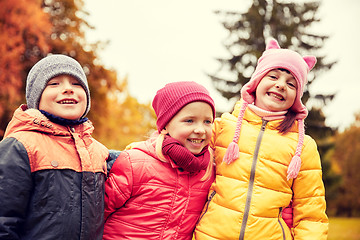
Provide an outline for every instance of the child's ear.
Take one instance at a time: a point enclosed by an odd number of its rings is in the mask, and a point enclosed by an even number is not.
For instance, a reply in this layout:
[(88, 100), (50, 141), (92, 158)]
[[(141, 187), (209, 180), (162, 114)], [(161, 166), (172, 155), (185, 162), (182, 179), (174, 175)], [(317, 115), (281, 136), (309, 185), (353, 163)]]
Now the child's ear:
[(309, 68), (309, 71), (314, 67), (317, 61), (315, 56), (304, 56), (303, 58), (304, 60), (307, 64)]

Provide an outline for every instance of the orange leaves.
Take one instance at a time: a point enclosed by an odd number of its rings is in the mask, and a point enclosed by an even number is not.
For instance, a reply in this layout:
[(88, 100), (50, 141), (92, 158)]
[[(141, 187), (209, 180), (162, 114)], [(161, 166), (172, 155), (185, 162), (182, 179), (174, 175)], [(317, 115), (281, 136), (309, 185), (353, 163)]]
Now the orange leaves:
[(149, 105), (140, 104), (127, 92), (127, 81), (118, 79), (116, 71), (104, 67), (97, 55), (99, 44), (87, 44), (83, 30), (91, 28), (84, 18), (87, 14), (82, 10), (83, 0), (0, 0), (0, 139), (3, 135), (3, 132), (14, 111), (25, 98), (25, 84), (27, 73), (36, 62), (49, 53), (60, 53), (68, 55), (79, 61), (87, 75), (92, 101), (90, 112), (88, 116), (94, 124), (95, 128), (94, 136), (110, 148), (122, 149), (131, 142), (143, 140), (149, 131), (154, 125), (154, 113)]
[(50, 47), (46, 41), (51, 31), (51, 25), (46, 13), (41, 9), (42, 0), (13, 0), (9, 1), (1, 0), (0, 5), (0, 87), (0, 137), (2, 137), (6, 126), (11, 117), (13, 112), (18, 105), (24, 101), (24, 84), (28, 70), (39, 58), (49, 51)]
[(3, 115), (9, 108), (12, 109), (24, 99), (24, 92), (23, 90), (26, 71), (39, 57), (43, 53), (49, 51), (49, 46), (46, 39), (51, 31), (51, 25), (46, 14), (41, 8), (42, 1), (36, 0), (13, 0), (11, 1), (0, 1), (0, 86), (0, 118), (4, 119)]

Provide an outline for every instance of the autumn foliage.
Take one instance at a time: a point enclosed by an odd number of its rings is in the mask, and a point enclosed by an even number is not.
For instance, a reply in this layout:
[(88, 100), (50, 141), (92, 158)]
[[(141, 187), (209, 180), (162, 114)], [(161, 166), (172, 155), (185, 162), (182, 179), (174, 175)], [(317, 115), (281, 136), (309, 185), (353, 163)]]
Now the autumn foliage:
[(360, 190), (359, 186), (360, 180), (360, 111), (355, 117), (355, 122), (343, 132), (338, 134), (335, 141), (335, 146), (333, 158), (339, 168), (342, 178), (342, 179), (338, 193), (338, 197), (336, 203), (336, 208), (337, 210), (336, 215), (351, 217), (360, 216)]
[(15, 0), (9, 1), (1, 0), (0, 3), (0, 84), (0, 134), (1, 137), (8, 121), (9, 121), (13, 111), (24, 98), (24, 80), (30, 67), (45, 53), (50, 51), (50, 47), (48, 41), (48, 37), (51, 32), (51, 26), (48, 15), (40, 10), (41, 1), (35, 0), (30, 1), (24, 0)]
[(88, 116), (95, 126), (94, 136), (108, 147), (121, 150), (128, 144), (134, 141), (144, 140), (154, 125), (154, 113), (148, 104), (139, 104), (128, 92), (126, 79), (118, 79), (116, 71), (103, 66), (97, 54), (103, 43), (87, 43), (84, 31), (92, 28), (86, 21), (87, 13), (82, 10), (83, 6), (83, 0), (14, 0), (8, 1), (0, 0), (0, 49), (0, 140), (2, 137), (5, 129), (14, 111), (21, 103), (25, 103), (25, 83), (28, 72), (35, 63), (46, 55), (59, 53), (68, 55), (79, 61), (87, 75), (92, 101), (91, 109)]

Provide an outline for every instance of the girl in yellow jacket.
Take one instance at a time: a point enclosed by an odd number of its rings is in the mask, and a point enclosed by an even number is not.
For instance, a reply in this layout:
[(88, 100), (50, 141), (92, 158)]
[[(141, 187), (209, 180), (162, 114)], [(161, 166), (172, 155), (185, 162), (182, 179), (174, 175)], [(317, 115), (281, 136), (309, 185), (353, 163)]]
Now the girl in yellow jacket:
[[(278, 240), (287, 239), (327, 239), (328, 221), (325, 211), (326, 207), (324, 186), (322, 180), (321, 164), (315, 141), (309, 136), (304, 134), (304, 120), (308, 114), (306, 107), (302, 104), (301, 99), (307, 80), (307, 74), (314, 66), (317, 59), (313, 56), (302, 57), (298, 53), (288, 49), (281, 49), (276, 40), (272, 39), (267, 45), (249, 82), (242, 87), (241, 94), (241, 99), (236, 105), (232, 114), (226, 113), (214, 122), (213, 135), (211, 145), (215, 151), (216, 171), (216, 178), (210, 189), (208, 200), (194, 233), (195, 239), (238, 239), (265, 240), (274, 239)], [(281, 217), (283, 209), (289, 205), (292, 200), (293, 210), (293, 229), (292, 233)]]

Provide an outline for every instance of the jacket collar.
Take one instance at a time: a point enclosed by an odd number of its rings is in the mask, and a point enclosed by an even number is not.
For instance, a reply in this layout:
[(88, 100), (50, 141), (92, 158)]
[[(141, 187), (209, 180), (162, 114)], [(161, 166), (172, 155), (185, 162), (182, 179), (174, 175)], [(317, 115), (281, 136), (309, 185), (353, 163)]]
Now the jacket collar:
[[(243, 120), (245, 120), (252, 123), (257, 125), (261, 125), (263, 120), (260, 116), (259, 116), (253, 111), (248, 107), (247, 108), (245, 112)], [(243, 101), (241, 98), (239, 101), (237, 101), (234, 107), (232, 114), (233, 115), (237, 118), (239, 114)], [(277, 129), (278, 125), (281, 123), (282, 119), (276, 119), (278, 120), (273, 120), (268, 122), (266, 126), (272, 129)], [(292, 127), (291, 126), (290, 132), (298, 132), (298, 123), (296, 120), (295, 122)]]
[(71, 128), (67, 126), (63, 126), (52, 122), (42, 114), (39, 110), (35, 109), (28, 109), (26, 104), (22, 104), (19, 108), (15, 110), (12, 120), (9, 123), (5, 133), (4, 137), (11, 133), (22, 131), (34, 131), (41, 132), (53, 135), (70, 135), (70, 129), (74, 132), (81, 132), (91, 134), (94, 128), (89, 120), (83, 124), (78, 125)]

